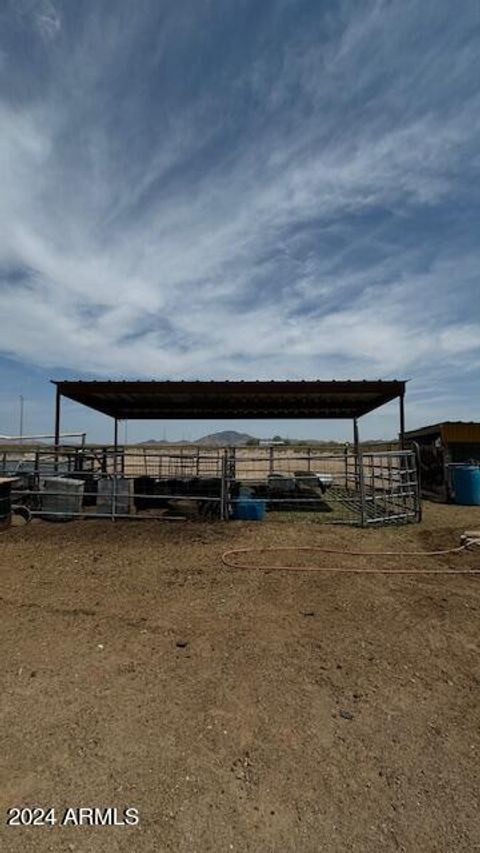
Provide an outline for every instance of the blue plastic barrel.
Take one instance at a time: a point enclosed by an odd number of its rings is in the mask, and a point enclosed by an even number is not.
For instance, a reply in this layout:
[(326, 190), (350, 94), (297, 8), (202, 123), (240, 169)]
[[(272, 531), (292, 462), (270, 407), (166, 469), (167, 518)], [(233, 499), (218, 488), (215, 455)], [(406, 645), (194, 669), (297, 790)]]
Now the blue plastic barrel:
[(264, 519), (266, 508), (266, 501), (261, 499), (247, 498), (240, 498), (233, 506), (233, 518), (237, 520), (250, 520), (259, 521)]
[(453, 480), (455, 503), (463, 505), (480, 505), (480, 466), (467, 464), (463, 465), (458, 464), (453, 467)]

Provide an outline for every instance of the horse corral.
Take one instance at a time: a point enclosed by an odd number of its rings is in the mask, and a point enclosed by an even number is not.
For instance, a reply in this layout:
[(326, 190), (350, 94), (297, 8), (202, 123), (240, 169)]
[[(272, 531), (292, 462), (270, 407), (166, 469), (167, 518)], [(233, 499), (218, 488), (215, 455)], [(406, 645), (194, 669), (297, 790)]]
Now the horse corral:
[[(266, 512), (286, 515), (290, 521), (297, 513), (309, 513), (312, 520), (361, 525), (380, 525), (419, 520), (421, 511), (416, 452), (404, 448), (404, 381), (299, 382), (64, 382), (56, 383), (55, 434), (54, 452), (36, 449), (30, 458), (12, 460), (10, 453), (3, 452), (3, 472), (20, 478), (13, 492), (14, 503), (28, 509), (34, 516), (63, 519), (86, 515), (90, 517), (139, 518), (156, 513), (158, 518), (175, 520), (197, 514), (223, 520), (265, 516)], [(195, 449), (175, 450), (120, 447), (118, 440), (119, 419), (166, 419), (179, 417), (191, 419), (228, 417), (243, 418), (340, 418), (353, 420), (353, 444), (334, 454), (315, 448), (264, 447), (215, 450)], [(66, 448), (60, 445), (61, 396), (111, 416), (114, 422), (114, 446)], [(362, 447), (359, 440), (358, 418), (397, 397), (400, 403), (400, 437), (397, 449)]]
[(311, 448), (249, 448), (153, 450), (149, 448), (100, 447), (44, 449), (0, 453), (0, 473), (18, 478), (12, 489), (13, 504), (28, 507), (32, 515), (46, 518), (101, 517), (142, 519), (146, 516), (167, 519), (200, 516), (224, 519), (236, 518), (245, 501), (262, 502), (266, 511), (291, 521), (307, 513), (312, 521), (366, 526), (418, 521), (421, 514), (416, 456), (413, 451), (360, 449), (356, 454), (347, 445), (343, 452), (327, 453)]

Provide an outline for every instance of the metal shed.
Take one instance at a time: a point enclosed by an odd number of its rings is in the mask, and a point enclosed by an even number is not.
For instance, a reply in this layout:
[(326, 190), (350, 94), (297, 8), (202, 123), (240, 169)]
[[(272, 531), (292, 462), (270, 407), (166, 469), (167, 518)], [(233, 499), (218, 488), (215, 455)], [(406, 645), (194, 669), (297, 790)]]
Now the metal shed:
[(424, 495), (437, 497), (449, 501), (452, 497), (452, 465), (472, 461), (480, 462), (480, 422), (445, 421), (406, 432), (404, 437), (406, 445), (417, 444), (419, 449), (419, 456), (422, 490)]

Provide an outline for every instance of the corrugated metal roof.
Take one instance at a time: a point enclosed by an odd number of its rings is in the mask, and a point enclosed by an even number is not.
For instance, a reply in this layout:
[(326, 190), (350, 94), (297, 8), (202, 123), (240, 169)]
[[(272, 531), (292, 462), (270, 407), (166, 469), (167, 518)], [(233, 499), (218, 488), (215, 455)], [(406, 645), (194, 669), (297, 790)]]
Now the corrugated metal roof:
[(404, 438), (414, 440), (417, 438), (431, 435), (434, 436), (440, 436), (445, 443), (474, 442), (480, 442), (480, 422), (446, 421), (439, 423), (430, 425), (406, 432)]
[(226, 381), (120, 380), (96, 380), (54, 381), (61, 394), (66, 397), (105, 414), (121, 419), (210, 419), (309, 418), (326, 419), (359, 417), (402, 395), (405, 389), (405, 382), (398, 380), (327, 381), (319, 380)]

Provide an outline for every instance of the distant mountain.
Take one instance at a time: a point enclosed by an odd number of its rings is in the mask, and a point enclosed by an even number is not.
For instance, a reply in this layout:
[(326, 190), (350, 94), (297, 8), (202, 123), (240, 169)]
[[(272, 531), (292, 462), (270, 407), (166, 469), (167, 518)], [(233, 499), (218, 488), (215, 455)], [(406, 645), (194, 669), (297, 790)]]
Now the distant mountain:
[(185, 445), (192, 444), (192, 445), (221, 447), (232, 446), (240, 446), (244, 445), (253, 438), (251, 435), (242, 433), (232, 430), (227, 430), (204, 436), (195, 441), (189, 441), (184, 439), (175, 441), (171, 441), (164, 439), (151, 439), (140, 442), (141, 446), (148, 445), (152, 446), (157, 445)]
[(202, 446), (216, 446), (220, 447), (235, 446), (240, 446), (244, 445), (253, 438), (251, 435), (238, 432), (234, 430), (225, 430), (199, 438), (194, 444)]

